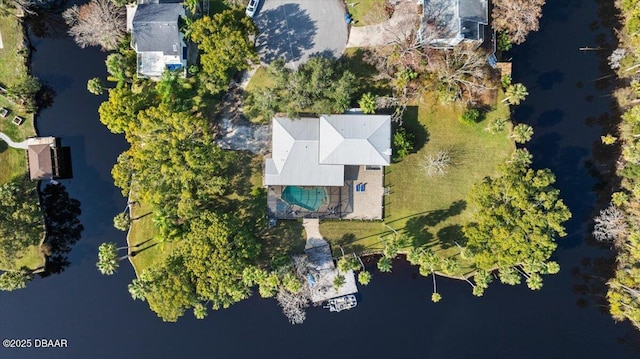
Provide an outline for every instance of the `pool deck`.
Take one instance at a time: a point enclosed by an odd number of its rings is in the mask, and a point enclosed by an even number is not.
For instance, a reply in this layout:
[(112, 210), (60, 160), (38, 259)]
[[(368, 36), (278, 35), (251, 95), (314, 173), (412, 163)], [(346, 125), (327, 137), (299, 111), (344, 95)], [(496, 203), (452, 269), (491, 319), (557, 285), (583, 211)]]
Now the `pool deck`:
[[(327, 192), (327, 201), (323, 202), (315, 212), (294, 204), (289, 203), (282, 199), (282, 192), (286, 186), (268, 186), (267, 203), (270, 216), (281, 219), (315, 218), (328, 219), (369, 220), (379, 220), (383, 218), (384, 170), (368, 170), (363, 166), (345, 166), (345, 181), (342, 187), (324, 187)], [(356, 192), (357, 184), (365, 184), (365, 192)]]

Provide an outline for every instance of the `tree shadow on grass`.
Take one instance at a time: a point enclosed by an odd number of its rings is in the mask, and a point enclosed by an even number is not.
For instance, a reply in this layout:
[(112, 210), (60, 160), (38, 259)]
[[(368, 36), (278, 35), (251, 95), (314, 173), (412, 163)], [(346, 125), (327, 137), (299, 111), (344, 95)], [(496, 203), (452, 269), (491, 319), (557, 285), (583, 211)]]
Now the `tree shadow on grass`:
[[(404, 230), (406, 234), (412, 242), (414, 246), (421, 246), (433, 239), (434, 236), (428, 229), (435, 226), (451, 217), (458, 215), (466, 208), (466, 201), (460, 200), (453, 203), (446, 209), (441, 209), (432, 211), (425, 215), (410, 218), (405, 225)], [(453, 235), (453, 227), (448, 232), (443, 233)], [(438, 233), (438, 237), (442, 239), (440, 233), (442, 230)]]
[(462, 225), (451, 225), (441, 228), (437, 233), (437, 237), (440, 242), (441, 248), (445, 249), (453, 247), (457, 244), (463, 247), (466, 245), (467, 240), (462, 231)]
[(362, 244), (356, 243), (357, 239), (356, 235), (352, 233), (347, 233), (340, 238), (336, 240), (331, 240), (334, 255), (342, 255), (340, 249), (341, 247), (345, 254), (354, 253), (359, 254), (363, 252), (365, 248)]
[(1, 153), (5, 152), (8, 148), (8, 146), (4, 141), (0, 140), (0, 153)]
[[(130, 256), (133, 257), (159, 244), (159, 242), (156, 242), (140, 249), (133, 250), (130, 252)], [(152, 238), (147, 240), (133, 247), (135, 248), (139, 248), (142, 244), (152, 240)]]
[(403, 122), (402, 126), (408, 131), (406, 132), (413, 134), (414, 138), (414, 149), (409, 153), (415, 153), (422, 149), (429, 140), (429, 134), (428, 130), (424, 125), (419, 122), (419, 110), (418, 106), (408, 106), (405, 110), (403, 116)]

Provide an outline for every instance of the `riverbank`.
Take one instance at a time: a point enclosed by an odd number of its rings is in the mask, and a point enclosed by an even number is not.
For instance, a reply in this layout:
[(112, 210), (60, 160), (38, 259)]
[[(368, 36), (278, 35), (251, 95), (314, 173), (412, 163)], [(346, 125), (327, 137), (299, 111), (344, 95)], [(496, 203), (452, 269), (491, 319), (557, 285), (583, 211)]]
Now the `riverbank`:
[(609, 65), (618, 77), (618, 87), (614, 92), (621, 115), (617, 128), (611, 124), (602, 138), (603, 144), (609, 146), (610, 150), (602, 152), (614, 159), (608, 163), (610, 189), (612, 193), (608, 204), (595, 218), (595, 224), (593, 235), (595, 239), (612, 245), (617, 252), (615, 273), (607, 282), (608, 289), (607, 296), (611, 315), (617, 320), (627, 320), (640, 330), (640, 303), (638, 299), (640, 292), (640, 273), (637, 268), (640, 263), (640, 195), (640, 117), (640, 97), (638, 77), (640, 62), (640, 28), (637, 21), (637, 9), (640, 4), (639, 0), (616, 2), (620, 15), (610, 17), (620, 19), (617, 33), (618, 41), (617, 48), (613, 49), (608, 59)]
[[(2, 15), (0, 19), (0, 33), (2, 33), (3, 47), (0, 51), (0, 85), (6, 88), (19, 83), (27, 77), (29, 72), (27, 64), (29, 50), (25, 30), (20, 19), (12, 15)], [(0, 94), (0, 107), (8, 109), (8, 115), (0, 121), (0, 130), (16, 142), (20, 142), (37, 135), (35, 127), (35, 115), (26, 111), (6, 97)], [(0, 184), (8, 183), (28, 176), (27, 169), (26, 153), (23, 149), (11, 148), (4, 141), (0, 141), (0, 159), (3, 169), (0, 173)], [(45, 235), (43, 230), (43, 235), (18, 254), (18, 259), (14, 261), (7, 261), (0, 258), (0, 270), (16, 270), (24, 265), (33, 270), (44, 267), (45, 257), (40, 248)], [(25, 200), (40, 202), (37, 192), (38, 182), (30, 182), (29, 186), (33, 188), (35, 196)], [(11, 120), (16, 116), (23, 118), (24, 122), (17, 126)]]

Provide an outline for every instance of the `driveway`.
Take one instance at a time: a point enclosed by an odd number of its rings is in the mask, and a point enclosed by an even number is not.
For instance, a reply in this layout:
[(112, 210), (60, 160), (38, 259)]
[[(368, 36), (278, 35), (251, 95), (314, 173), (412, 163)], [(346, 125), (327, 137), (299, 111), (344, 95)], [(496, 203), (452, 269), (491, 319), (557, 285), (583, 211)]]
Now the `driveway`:
[(301, 63), (307, 61), (310, 56), (317, 54), (329, 57), (337, 58), (341, 56), (347, 43), (348, 33), (347, 25), (344, 19), (345, 12), (343, 2), (339, 0), (263, 0), (257, 14), (254, 19), (260, 32), (256, 39), (256, 43), (262, 62), (269, 63), (279, 58), (285, 58), (288, 67), (295, 68)]
[(358, 27), (352, 27), (349, 36), (347, 47), (367, 47), (384, 46), (395, 42), (407, 40), (419, 28), (420, 16), (418, 12), (418, 6), (415, 0), (399, 0), (395, 2), (394, 13), (390, 19), (384, 22), (373, 25)]

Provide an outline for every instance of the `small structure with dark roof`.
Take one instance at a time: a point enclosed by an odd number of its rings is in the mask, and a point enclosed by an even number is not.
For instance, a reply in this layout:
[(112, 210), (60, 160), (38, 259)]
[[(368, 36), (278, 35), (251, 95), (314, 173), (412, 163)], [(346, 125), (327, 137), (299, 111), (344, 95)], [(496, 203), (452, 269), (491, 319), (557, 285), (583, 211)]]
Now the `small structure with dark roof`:
[(70, 153), (69, 148), (60, 146), (59, 140), (54, 137), (40, 137), (36, 138), (31, 138), (27, 140), (27, 157), (29, 173), (31, 180), (46, 180), (67, 178), (71, 178)]
[(183, 35), (180, 31), (178, 22), (180, 17), (185, 17), (185, 10), (182, 4), (168, 1), (146, 1), (136, 4), (127, 6), (127, 30), (131, 32), (131, 47), (137, 51), (137, 72), (139, 77), (158, 79), (165, 70), (182, 70), (182, 74), (186, 76), (187, 47), (183, 39)]

